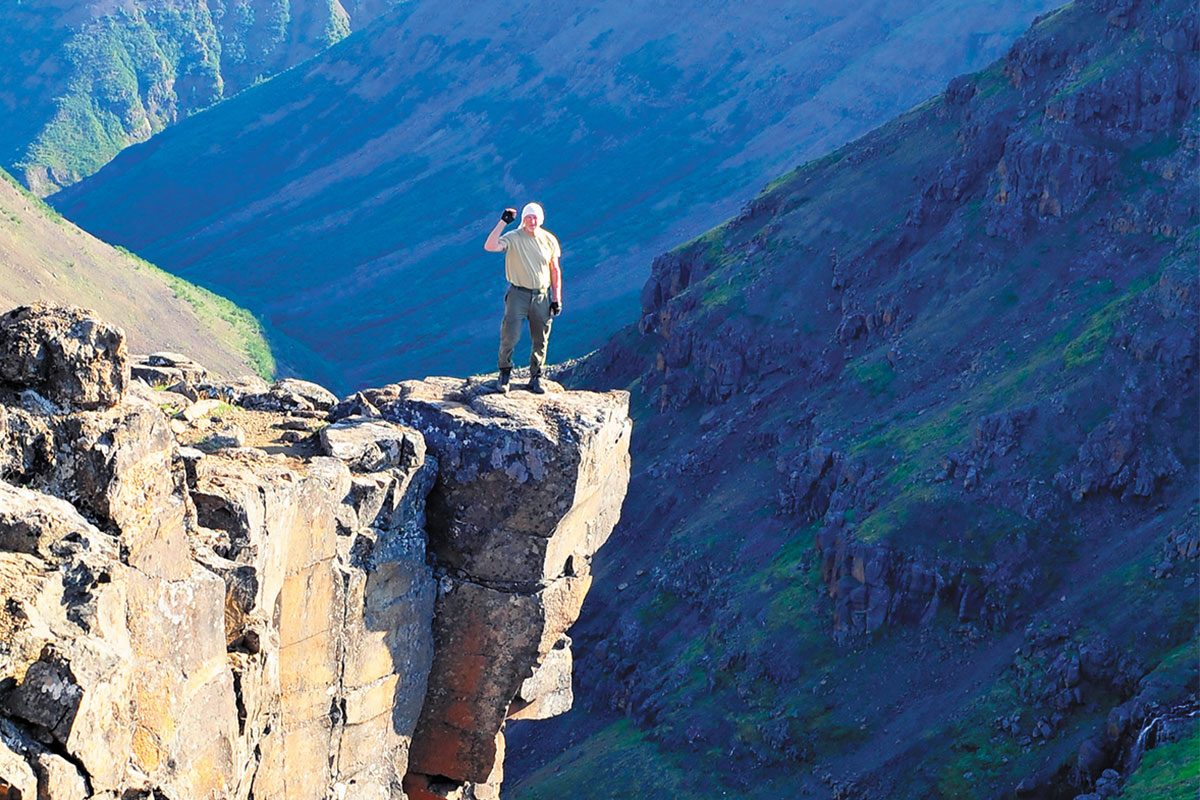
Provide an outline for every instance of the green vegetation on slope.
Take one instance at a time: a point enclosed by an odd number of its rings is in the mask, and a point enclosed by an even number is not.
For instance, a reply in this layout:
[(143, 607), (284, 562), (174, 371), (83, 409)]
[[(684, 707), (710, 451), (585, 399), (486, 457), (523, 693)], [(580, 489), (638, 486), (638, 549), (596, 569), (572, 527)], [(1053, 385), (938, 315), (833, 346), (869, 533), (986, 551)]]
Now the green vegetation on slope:
[(1200, 783), (1200, 719), (1193, 721), (1191, 735), (1181, 740), (1163, 745), (1148, 752), (1124, 788), (1120, 797), (1139, 800), (1195, 800)]
[[(10, 2), (0, 6), (0, 82), (8, 89), (0, 98), (0, 166), (16, 173), (42, 196), (97, 171), (127, 145), (145, 140), (177, 120), (213, 104), (300, 61), (348, 35), (348, 22), (329, 0), (253, 0), (235, 3), (224, 0), (137, 0), (114, 9), (92, 1), (72, 10)], [(355, 21), (359, 26), (370, 20), (365, 16)]]
[(134, 353), (165, 349), (183, 352), (220, 375), (231, 377), (253, 371), (266, 379), (273, 376), (277, 367), (260, 322), (248, 311), (215, 294), (168, 273), (121, 248), (113, 248), (88, 235), (63, 218), (4, 171), (0, 169), (0, 304), (15, 305), (40, 301), (67, 303), (96, 309), (105, 320), (124, 327)]
[[(668, 758), (677, 758), (721, 794), (805, 796), (804, 781), (817, 777), (812, 797), (835, 792), (870, 798), (987, 798), (1007, 795), (1023, 780), (1068, 798), (1087, 789), (1075, 766), (1118, 705), (1195, 703), (1197, 621), (1190, 542), (1196, 537), (1197, 406), (1195, 139), (1197, 101), (1184, 56), (1146, 53), (1143, 43), (1196, 23), (1181, 0), (1133, 5), (1134, 35), (1126, 39), (1092, 6), (1077, 5), (1042, 21), (1002, 64), (952, 82), (950, 92), (860, 140), (771, 184), (734, 219), (661, 257), (645, 291), (642, 323), (620, 334), (582, 369), (585, 386), (627, 385), (635, 394), (634, 476), (622, 523), (597, 565), (595, 588), (574, 631), (578, 701), (596, 715), (615, 708)], [(584, 786), (597, 780), (588, 762), (570, 763), (571, 746), (544, 764), (519, 728), (510, 737), (516, 797), (534, 796), (551, 773)], [(1133, 107), (1095, 97), (1101, 89), (1119, 97), (1152, 76), (1163, 84), (1163, 104)], [(1120, 764), (1114, 748), (1098, 767)]]
[[(641, 800), (653, 796), (677, 798), (681, 800), (711, 800), (711, 785), (678, 757), (663, 753), (646, 734), (626, 720), (620, 720), (589, 739), (578, 748), (552, 762), (531, 778), (532, 790), (505, 792), (516, 800), (557, 800), (568, 797), (584, 800)], [(606, 776), (602, 781), (593, 776)]]

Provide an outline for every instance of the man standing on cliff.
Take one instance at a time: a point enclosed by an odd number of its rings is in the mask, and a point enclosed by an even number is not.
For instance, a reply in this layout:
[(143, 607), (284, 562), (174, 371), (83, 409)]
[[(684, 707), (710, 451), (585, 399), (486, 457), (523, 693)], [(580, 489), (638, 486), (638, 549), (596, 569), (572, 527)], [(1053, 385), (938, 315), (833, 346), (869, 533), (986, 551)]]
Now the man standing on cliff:
[(545, 213), (539, 204), (531, 202), (522, 209), (520, 228), (502, 234), (504, 227), (516, 219), (516, 209), (506, 208), (483, 245), (487, 252), (505, 252), (505, 271), (509, 286), (505, 296), (505, 311), (501, 327), (497, 387), (500, 393), (508, 393), (513, 365), (512, 355), (520, 334), (522, 321), (527, 319), (531, 338), (530, 380), (529, 391), (539, 394), (546, 393), (540, 379), (546, 356), (552, 318), (561, 313), (561, 273), (559, 263), (561, 249), (557, 238), (542, 227)]

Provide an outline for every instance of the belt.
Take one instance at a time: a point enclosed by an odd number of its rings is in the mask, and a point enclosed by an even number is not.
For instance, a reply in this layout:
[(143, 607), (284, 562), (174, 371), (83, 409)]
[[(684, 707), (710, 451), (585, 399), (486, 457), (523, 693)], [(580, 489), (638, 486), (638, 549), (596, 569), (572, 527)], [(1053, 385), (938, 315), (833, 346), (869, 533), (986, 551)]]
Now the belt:
[(515, 284), (509, 283), (510, 288), (537, 294), (546, 293), (549, 289), (549, 287), (537, 288), (522, 287)]

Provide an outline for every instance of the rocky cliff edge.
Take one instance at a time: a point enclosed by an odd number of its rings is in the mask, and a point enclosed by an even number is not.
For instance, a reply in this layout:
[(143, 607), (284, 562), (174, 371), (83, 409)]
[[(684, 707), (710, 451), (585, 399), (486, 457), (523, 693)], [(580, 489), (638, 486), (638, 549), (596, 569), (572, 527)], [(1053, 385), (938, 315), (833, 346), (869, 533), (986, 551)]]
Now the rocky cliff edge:
[(571, 707), (570, 628), (590, 585), (590, 561), (616, 523), (629, 475), (628, 395), (622, 392), (493, 395), (472, 381), (438, 378), (368, 390), (343, 401), (303, 381), (210, 383), (199, 366), (173, 353), (132, 360), (121, 332), (77, 308), (34, 305), (0, 315), (0, 796), (8, 800), (304, 798), (496, 798), (500, 790), (505, 719), (549, 717)]

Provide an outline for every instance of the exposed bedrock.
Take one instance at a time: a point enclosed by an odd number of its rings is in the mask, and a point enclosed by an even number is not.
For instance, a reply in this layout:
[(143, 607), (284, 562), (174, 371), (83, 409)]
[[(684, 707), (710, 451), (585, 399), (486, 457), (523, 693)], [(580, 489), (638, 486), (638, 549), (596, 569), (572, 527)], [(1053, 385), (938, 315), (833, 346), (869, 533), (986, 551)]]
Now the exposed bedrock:
[(434, 660), (425, 705), (414, 733), (406, 787), (413, 797), (435, 797), (429, 786), (448, 779), (479, 799), (497, 795), (503, 756), (503, 726), (506, 718), (545, 718), (570, 707), (570, 642), (564, 633), (576, 619), (591, 582), (590, 561), (616, 524), (628, 481), (630, 425), (627, 393), (554, 392), (539, 399), (520, 391), (509, 395), (490, 394), (478, 384), (452, 378), (436, 378), (368, 391), (333, 416), (369, 407), (386, 419), (421, 430), (438, 463), (438, 477), (428, 502), (430, 547), (439, 579), (434, 625)]
[[(590, 559), (615, 524), (628, 477), (628, 398), (622, 392), (479, 397), (468, 383), (436, 378), (368, 392), (376, 406), (341, 403), (331, 415), (324, 390), (304, 382), (203, 384), (203, 369), (162, 391), (132, 380), (122, 332), (79, 310), (44, 306), (10, 312), (0, 326), (0, 793), (6, 800), (316, 798), (495, 797), (500, 787), (504, 719), (546, 717), (571, 707), (569, 628), (590, 585)], [(237, 428), (246, 446), (222, 446), (226, 428)]]

